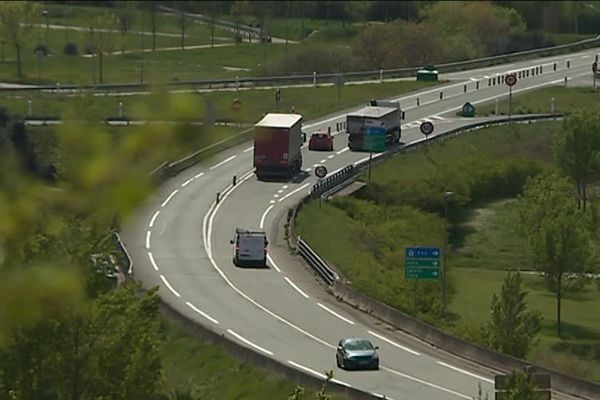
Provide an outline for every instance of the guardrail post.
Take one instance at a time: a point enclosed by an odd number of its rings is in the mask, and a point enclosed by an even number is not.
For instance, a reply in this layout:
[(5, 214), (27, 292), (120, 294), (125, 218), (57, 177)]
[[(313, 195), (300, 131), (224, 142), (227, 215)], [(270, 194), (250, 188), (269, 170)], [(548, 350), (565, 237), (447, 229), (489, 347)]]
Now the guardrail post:
[(236, 185), (237, 179), (236, 175), (233, 175), (233, 178), (232, 183), (234, 187)]
[(313, 87), (316, 87), (317, 85), (317, 83), (316, 72), (313, 72)]
[(499, 113), (499, 100), (497, 97), (495, 100), (495, 115), (498, 115)]
[(539, 73), (542, 74), (543, 72), (543, 65), (540, 65), (539, 68)]
[(236, 92), (239, 91), (240, 86), (239, 77), (240, 76), (236, 75), (236, 87), (235, 85), (236, 89), (235, 88)]
[(488, 87), (491, 86), (491, 79), (488, 79)]
[(216, 197), (216, 203), (218, 204), (220, 201), (220, 192), (217, 192)]
[(380, 78), (379, 76), (380, 83), (383, 83), (383, 69), (380, 69)]
[(553, 96), (551, 99), (551, 103), (550, 112), (553, 113), (555, 112), (555, 99)]
[(28, 104), (27, 115), (30, 116), (32, 115), (32, 100), (30, 99), (28, 99)]
[(564, 78), (564, 83), (566, 87), (567, 85), (568, 79), (566, 75)]
[(476, 84), (476, 89), (479, 89), (479, 81), (477, 81)]

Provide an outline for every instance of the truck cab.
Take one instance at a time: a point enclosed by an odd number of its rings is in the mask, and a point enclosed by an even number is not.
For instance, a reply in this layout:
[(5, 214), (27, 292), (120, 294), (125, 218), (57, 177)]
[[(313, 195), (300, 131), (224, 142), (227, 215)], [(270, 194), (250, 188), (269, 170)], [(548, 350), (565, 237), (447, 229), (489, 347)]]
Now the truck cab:
[(268, 240), (264, 231), (253, 231), (237, 228), (235, 232), (234, 237), (229, 243), (233, 245), (233, 263), (237, 266), (254, 266), (267, 267), (267, 252)]

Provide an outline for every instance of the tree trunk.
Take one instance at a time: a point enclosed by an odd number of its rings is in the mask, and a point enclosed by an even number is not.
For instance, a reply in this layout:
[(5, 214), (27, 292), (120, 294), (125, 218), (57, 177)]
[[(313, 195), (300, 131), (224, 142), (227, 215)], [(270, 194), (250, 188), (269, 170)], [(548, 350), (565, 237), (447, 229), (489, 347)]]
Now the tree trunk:
[(585, 211), (585, 208), (587, 204), (587, 183), (584, 178), (581, 181), (581, 192), (583, 199), (583, 211)]
[(103, 53), (101, 52), (99, 52), (99, 83), (104, 83), (103, 80)]
[(578, 209), (581, 209), (581, 201), (582, 197), (581, 180), (579, 179), (576, 180), (577, 192), (577, 199)]
[(17, 45), (15, 45), (16, 56), (17, 62), (17, 75), (18, 77), (22, 77), (22, 73), (21, 56), (21, 46)]
[(562, 274), (559, 274), (557, 278), (556, 294), (557, 306), (557, 334), (560, 339), (561, 335), (561, 311), (562, 289)]

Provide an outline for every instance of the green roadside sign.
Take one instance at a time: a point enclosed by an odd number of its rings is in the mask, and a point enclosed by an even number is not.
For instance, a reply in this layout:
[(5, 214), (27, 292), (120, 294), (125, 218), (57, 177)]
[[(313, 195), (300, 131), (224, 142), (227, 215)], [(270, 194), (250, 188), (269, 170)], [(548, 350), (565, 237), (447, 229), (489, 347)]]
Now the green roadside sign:
[(424, 247), (411, 247), (405, 249), (405, 278), (410, 279), (431, 280), (440, 278), (440, 256), (441, 252), (438, 248)]
[(365, 127), (365, 133), (363, 137), (363, 149), (367, 151), (378, 153), (383, 152), (386, 150), (385, 134), (386, 132), (385, 128), (379, 127)]

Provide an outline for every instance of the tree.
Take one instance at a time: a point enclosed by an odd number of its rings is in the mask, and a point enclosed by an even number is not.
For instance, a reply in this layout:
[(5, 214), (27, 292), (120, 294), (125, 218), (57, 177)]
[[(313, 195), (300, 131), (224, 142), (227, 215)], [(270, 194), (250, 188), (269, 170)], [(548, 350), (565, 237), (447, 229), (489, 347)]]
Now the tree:
[(509, 376), (508, 374), (508, 381), (506, 385), (506, 392), (502, 398), (506, 400), (539, 400), (539, 396), (536, 392), (536, 386), (529, 375), (523, 372), (514, 369)]
[(579, 110), (567, 117), (564, 121), (561, 128), (556, 135), (554, 143), (555, 149), (555, 156), (561, 170), (575, 181), (577, 189), (578, 201), (578, 207), (586, 209), (587, 201), (587, 185), (595, 176), (600, 166), (600, 114), (591, 112), (586, 110)]
[(180, 30), (181, 36), (181, 40), (180, 45), (182, 50), (184, 50), (185, 42), (185, 35), (186, 29), (188, 25), (188, 18), (186, 12), (182, 10), (180, 10), (178, 14), (178, 23)]
[(119, 7), (117, 11), (117, 17), (119, 24), (119, 28), (121, 35), (121, 53), (124, 54), (125, 52), (125, 47), (127, 36), (130, 30), (134, 23), (135, 19), (133, 3), (129, 1), (121, 1), (118, 5)]
[(33, 34), (33, 25), (39, 14), (39, 6), (33, 2), (25, 1), (4, 1), (0, 3), (0, 35), (6, 42), (11, 43), (15, 50), (17, 65), (17, 76), (22, 78), (22, 63), (21, 56), (23, 48), (27, 45)]
[(155, 51), (156, 47), (156, 34), (159, 24), (159, 20), (158, 16), (159, 10), (159, 5), (157, 1), (151, 0), (149, 1), (145, 1), (141, 2), (141, 7), (146, 10), (148, 16), (150, 21), (149, 25), (152, 33), (152, 51)]
[(486, 329), (489, 345), (494, 349), (513, 356), (521, 358), (525, 357), (535, 337), (540, 332), (542, 318), (539, 311), (533, 312), (528, 311), (526, 299), (528, 292), (521, 287), (523, 282), (519, 272), (509, 271), (504, 283), (499, 297), (493, 293), (491, 304), (491, 317)]
[(94, 56), (98, 57), (99, 75), (99, 82), (103, 84), (103, 55), (111, 52), (114, 48), (115, 43), (114, 28), (116, 27), (117, 21), (113, 15), (108, 14), (94, 17), (90, 26), (88, 34), (88, 38), (91, 52)]
[(531, 262), (537, 270), (543, 273), (549, 288), (555, 296), (556, 300), (557, 324), (557, 335), (561, 337), (561, 302), (565, 292), (580, 284), (576, 279), (568, 279), (571, 274), (579, 277), (586, 270), (589, 251), (589, 243), (581, 212), (576, 207), (570, 196), (571, 192), (569, 183), (567, 179), (555, 173), (539, 175), (530, 180), (525, 186), (523, 195), (520, 199), (521, 226), (526, 235), (530, 250)]

